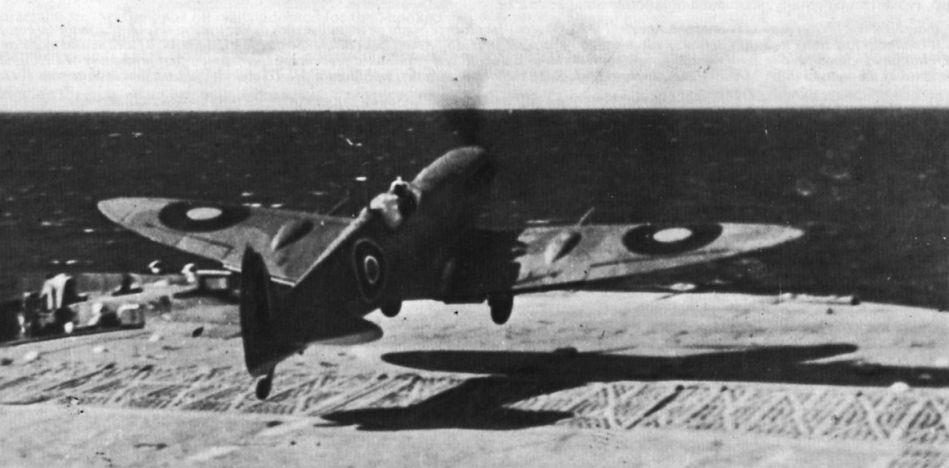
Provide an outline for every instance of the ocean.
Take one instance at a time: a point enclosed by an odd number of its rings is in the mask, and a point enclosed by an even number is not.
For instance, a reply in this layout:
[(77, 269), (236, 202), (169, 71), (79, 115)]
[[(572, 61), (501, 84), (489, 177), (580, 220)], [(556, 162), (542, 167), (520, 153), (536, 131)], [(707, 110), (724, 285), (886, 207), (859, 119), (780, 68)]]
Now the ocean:
[(96, 209), (97, 200), (121, 196), (177, 197), (325, 212), (346, 196), (354, 177), (367, 176), (369, 192), (382, 191), (397, 174), (408, 178), (449, 148), (468, 143), (484, 144), (500, 161), (500, 169), (481, 222), (496, 226), (574, 222), (591, 207), (595, 208), (592, 223), (654, 222), (661, 223), (746, 222), (789, 224), (804, 228), (806, 237), (790, 245), (730, 263), (711, 273), (728, 279), (714, 282), (722, 289), (763, 293), (856, 294), (865, 299), (946, 308), (949, 299), (949, 110), (908, 109), (790, 110), (571, 110), (237, 113), (0, 114), (0, 286), (5, 294), (17, 292), (19, 276), (63, 271), (139, 271), (152, 259), (160, 258), (173, 268), (195, 259), (166, 247), (153, 244), (108, 222)]

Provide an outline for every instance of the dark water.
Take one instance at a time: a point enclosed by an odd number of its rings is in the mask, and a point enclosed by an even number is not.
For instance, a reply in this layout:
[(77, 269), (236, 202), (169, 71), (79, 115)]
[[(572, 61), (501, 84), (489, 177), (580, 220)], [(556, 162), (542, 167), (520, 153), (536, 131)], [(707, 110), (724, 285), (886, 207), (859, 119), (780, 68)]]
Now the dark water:
[(448, 148), (474, 139), (490, 148), (503, 162), (484, 222), (504, 225), (547, 219), (572, 222), (590, 207), (596, 207), (594, 222), (669, 221), (713, 221), (791, 223), (807, 229), (805, 241), (740, 262), (745, 280), (738, 290), (856, 293), (871, 299), (946, 307), (949, 297), (949, 110), (816, 110), (648, 111), (489, 111), (470, 116), (424, 112), (76, 114), (0, 115), (0, 275), (7, 287), (18, 273), (69, 270), (138, 270), (151, 259), (161, 257), (174, 266), (192, 259), (122, 231), (97, 214), (95, 201), (114, 196), (169, 196), (326, 211), (346, 193), (349, 179), (368, 174), (371, 191), (382, 190), (395, 175), (411, 176)]

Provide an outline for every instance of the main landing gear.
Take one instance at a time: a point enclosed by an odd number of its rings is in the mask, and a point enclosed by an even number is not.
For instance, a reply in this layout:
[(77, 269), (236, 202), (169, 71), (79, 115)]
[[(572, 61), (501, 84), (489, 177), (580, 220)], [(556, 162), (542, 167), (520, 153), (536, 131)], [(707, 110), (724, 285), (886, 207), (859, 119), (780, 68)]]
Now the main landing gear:
[(487, 300), (490, 310), (491, 317), (493, 322), (500, 325), (506, 323), (511, 316), (513, 305), (513, 294), (509, 293), (500, 293), (498, 294), (493, 294), (488, 296)]
[(401, 301), (394, 301), (396, 302), (385, 303), (381, 305), (380, 309), (383, 315), (390, 318), (397, 316), (401, 309), (402, 303)]

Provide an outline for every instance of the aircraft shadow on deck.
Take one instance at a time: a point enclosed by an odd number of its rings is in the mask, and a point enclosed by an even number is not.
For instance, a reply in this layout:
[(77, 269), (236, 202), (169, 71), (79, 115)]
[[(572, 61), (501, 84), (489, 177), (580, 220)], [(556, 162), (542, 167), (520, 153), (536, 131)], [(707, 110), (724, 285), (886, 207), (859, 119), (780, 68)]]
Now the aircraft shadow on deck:
[(370, 408), (335, 412), (321, 416), (342, 425), (354, 425), (363, 430), (389, 430), (459, 428), (501, 430), (547, 425), (574, 415), (563, 411), (526, 411), (504, 407), (509, 404), (536, 396), (583, 386), (595, 382), (672, 380), (834, 385), (839, 386), (887, 386), (899, 381), (915, 387), (939, 387), (949, 385), (949, 369), (939, 368), (887, 366), (848, 360), (820, 363), (808, 362), (857, 351), (857, 346), (850, 344), (825, 344), (809, 346), (775, 346), (674, 357), (607, 354), (596, 352), (575, 353), (498, 351), (464, 351), (444, 350), (399, 352), (382, 355), (384, 361), (401, 366), (432, 371), (492, 374), (481, 378), (474, 378), (419, 403), (404, 408)]

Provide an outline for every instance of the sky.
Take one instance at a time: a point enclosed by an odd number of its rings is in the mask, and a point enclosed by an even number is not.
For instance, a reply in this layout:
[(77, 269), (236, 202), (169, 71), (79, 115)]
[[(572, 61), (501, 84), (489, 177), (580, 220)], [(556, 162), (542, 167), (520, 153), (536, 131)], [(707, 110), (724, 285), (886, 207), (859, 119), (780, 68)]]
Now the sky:
[(675, 1), (526, 1), (432, 2), (269, 0), (58, 1), (6, 1), (0, 19), (0, 112), (149, 111), (278, 111), (433, 109), (474, 105), (491, 109), (530, 108), (949, 107), (949, 7), (947, 2), (786, 0), (778, 2), (739, 0)]

